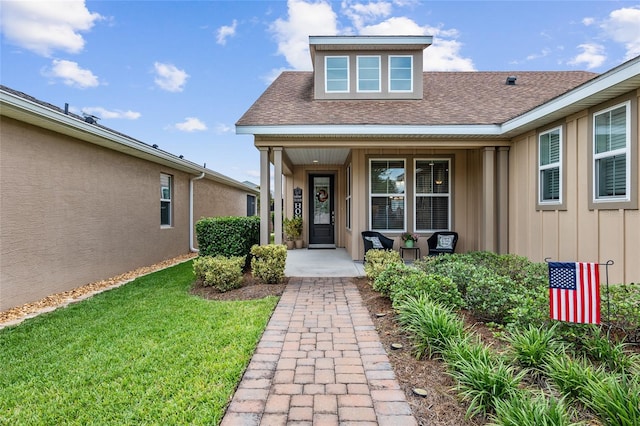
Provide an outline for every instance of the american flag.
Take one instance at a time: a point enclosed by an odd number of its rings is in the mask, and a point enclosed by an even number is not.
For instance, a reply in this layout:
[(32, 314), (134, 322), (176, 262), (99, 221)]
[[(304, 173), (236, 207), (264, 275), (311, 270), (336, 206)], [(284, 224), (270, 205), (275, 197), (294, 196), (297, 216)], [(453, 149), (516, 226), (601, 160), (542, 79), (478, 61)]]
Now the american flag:
[(598, 263), (568, 262), (549, 262), (549, 281), (550, 317), (557, 320), (580, 323), (600, 324), (600, 300), (599, 267)]

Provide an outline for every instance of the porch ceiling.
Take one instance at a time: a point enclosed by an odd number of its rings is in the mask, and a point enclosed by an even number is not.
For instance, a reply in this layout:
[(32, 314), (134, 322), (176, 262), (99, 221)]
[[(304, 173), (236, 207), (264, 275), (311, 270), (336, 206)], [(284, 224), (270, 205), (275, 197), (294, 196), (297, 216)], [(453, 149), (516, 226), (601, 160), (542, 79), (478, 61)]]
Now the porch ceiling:
[(340, 165), (344, 164), (349, 154), (350, 150), (349, 148), (285, 148), (285, 152), (289, 159), (293, 165), (307, 165), (311, 164), (326, 165)]

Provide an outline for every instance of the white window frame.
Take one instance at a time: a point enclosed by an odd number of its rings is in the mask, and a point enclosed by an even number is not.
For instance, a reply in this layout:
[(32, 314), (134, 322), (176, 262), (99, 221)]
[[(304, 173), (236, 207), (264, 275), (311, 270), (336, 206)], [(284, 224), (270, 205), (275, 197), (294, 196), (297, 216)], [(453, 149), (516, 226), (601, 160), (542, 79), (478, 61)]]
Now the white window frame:
[[(414, 224), (415, 232), (425, 232), (427, 233), (441, 231), (447, 231), (451, 230), (452, 220), (452, 191), (453, 183), (451, 178), (452, 174), (451, 166), (452, 162), (451, 158), (436, 157), (432, 158), (415, 158), (413, 164), (413, 182), (414, 204)], [(418, 167), (417, 162), (436, 162), (447, 162), (447, 168), (446, 168), (448, 187), (448, 192), (444, 193), (418, 193), (418, 179), (417, 175)], [(422, 229), (417, 227), (418, 223), (418, 198), (444, 198), (447, 197), (447, 225), (446, 229)]]
[[(350, 62), (348, 56), (325, 56), (325, 93), (348, 93), (350, 86)], [(346, 60), (346, 90), (330, 90), (329, 88), (328, 61), (331, 59), (342, 59)], [(343, 81), (342, 79), (338, 81)]]
[[(356, 59), (357, 83), (357, 92), (362, 93), (380, 93), (382, 89), (381, 74), (381, 62), (382, 64), (381, 56), (377, 55), (359, 55)], [(360, 60), (366, 58), (377, 58), (378, 62), (377, 70), (378, 74), (377, 78), (378, 88), (375, 90), (366, 90), (360, 88), (361, 81), (360, 75), (361, 69), (360, 64)], [(371, 81), (370, 79), (365, 81)]]
[[(407, 162), (405, 158), (369, 158), (368, 182), (369, 196), (368, 202), (369, 214), (369, 229), (381, 232), (406, 232), (407, 224), (407, 190), (406, 186), (407, 168)], [(372, 163), (375, 162), (402, 162), (404, 171), (405, 180), (404, 182), (405, 186), (402, 193), (373, 193), (373, 189), (371, 184), (372, 170)], [(373, 228), (373, 217), (372, 208), (373, 210), (372, 199), (374, 198), (387, 197), (400, 197), (403, 199), (402, 203), (403, 213), (403, 225), (401, 229), (389, 229)]]
[[(593, 189), (592, 200), (594, 204), (598, 204), (610, 202), (627, 202), (631, 200), (631, 145), (630, 141), (631, 135), (631, 105), (630, 100), (593, 113), (592, 118), (592, 152), (593, 156), (592, 167), (592, 187)], [(608, 113), (621, 107), (625, 107), (625, 147), (599, 153), (596, 152), (597, 146), (596, 140), (597, 136), (596, 121), (597, 116)], [(599, 171), (598, 164), (600, 160), (617, 156), (620, 155), (625, 155), (625, 196), (599, 196)]]
[[(162, 223), (162, 213), (160, 224), (162, 228), (169, 228), (173, 226), (172, 198), (173, 194), (173, 176), (165, 173), (160, 173), (160, 191), (161, 213), (162, 211), (162, 203), (168, 203), (168, 223)], [(163, 186), (163, 177), (168, 178), (168, 187)]]
[[(564, 143), (563, 136), (563, 126), (559, 126), (546, 130), (538, 135), (538, 205), (563, 205), (563, 181), (564, 177), (563, 162)], [(541, 151), (542, 147), (541, 138), (545, 135), (551, 134), (551, 133), (557, 132), (559, 136), (558, 143), (558, 161), (556, 162), (543, 165)], [(559, 171), (558, 175), (559, 183), (559, 197), (557, 200), (551, 199), (547, 200), (543, 198), (543, 172), (555, 168)]]
[[(413, 60), (413, 55), (390, 55), (388, 65), (388, 72), (389, 80), (388, 82), (389, 92), (402, 93), (408, 93), (413, 92), (414, 85)], [(392, 87), (392, 81), (395, 81), (392, 77), (392, 63), (394, 58), (409, 58), (411, 62), (410, 65), (410, 89), (406, 90), (394, 90)], [(399, 81), (399, 79), (394, 79)]]

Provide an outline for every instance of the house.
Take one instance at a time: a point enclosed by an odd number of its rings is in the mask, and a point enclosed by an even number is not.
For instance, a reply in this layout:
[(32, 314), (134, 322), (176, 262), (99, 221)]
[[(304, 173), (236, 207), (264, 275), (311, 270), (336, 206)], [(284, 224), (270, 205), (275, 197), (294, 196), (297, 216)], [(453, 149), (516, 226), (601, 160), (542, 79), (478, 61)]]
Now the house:
[(90, 117), (85, 119), (6, 87), (0, 87), (0, 311), (158, 262), (195, 250), (193, 221), (205, 216), (254, 215), (258, 190), (179, 157), (99, 125)]
[[(427, 237), (439, 229), (459, 232), (458, 252), (481, 250), (522, 255), (536, 261), (550, 259), (603, 262), (613, 259), (615, 266), (610, 269), (610, 282), (640, 282), (640, 248), (638, 99), (640, 95), (640, 57), (629, 61), (601, 75), (580, 71), (536, 72), (423, 72), (423, 52), (433, 42), (430, 36), (310, 36), (309, 41), (313, 72), (283, 72), (235, 124), (237, 134), (254, 134), (254, 144), (260, 152), (262, 198), (266, 199), (272, 164), (275, 187), (275, 209), (276, 242), (281, 240), (281, 218), (299, 213), (304, 219), (304, 238), (309, 247), (345, 247), (354, 260), (363, 259), (362, 230), (376, 230), (396, 240), (397, 250), (402, 232), (412, 232)], [(268, 243), (267, 227), (261, 230), (261, 243)], [(264, 224), (269, 212), (263, 207), (260, 214)], [(426, 238), (419, 238), (419, 244), (426, 253)]]

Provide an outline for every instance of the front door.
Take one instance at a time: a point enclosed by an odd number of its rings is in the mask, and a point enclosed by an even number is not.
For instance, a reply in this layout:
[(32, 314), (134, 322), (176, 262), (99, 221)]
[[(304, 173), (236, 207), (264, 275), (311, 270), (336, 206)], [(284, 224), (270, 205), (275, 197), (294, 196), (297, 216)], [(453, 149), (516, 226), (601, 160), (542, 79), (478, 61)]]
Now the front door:
[(309, 202), (310, 209), (309, 210), (309, 245), (325, 246), (331, 246), (335, 247), (335, 242), (334, 238), (335, 232), (334, 191), (334, 175), (310, 175), (309, 186), (310, 184), (309, 193), (310, 197)]

